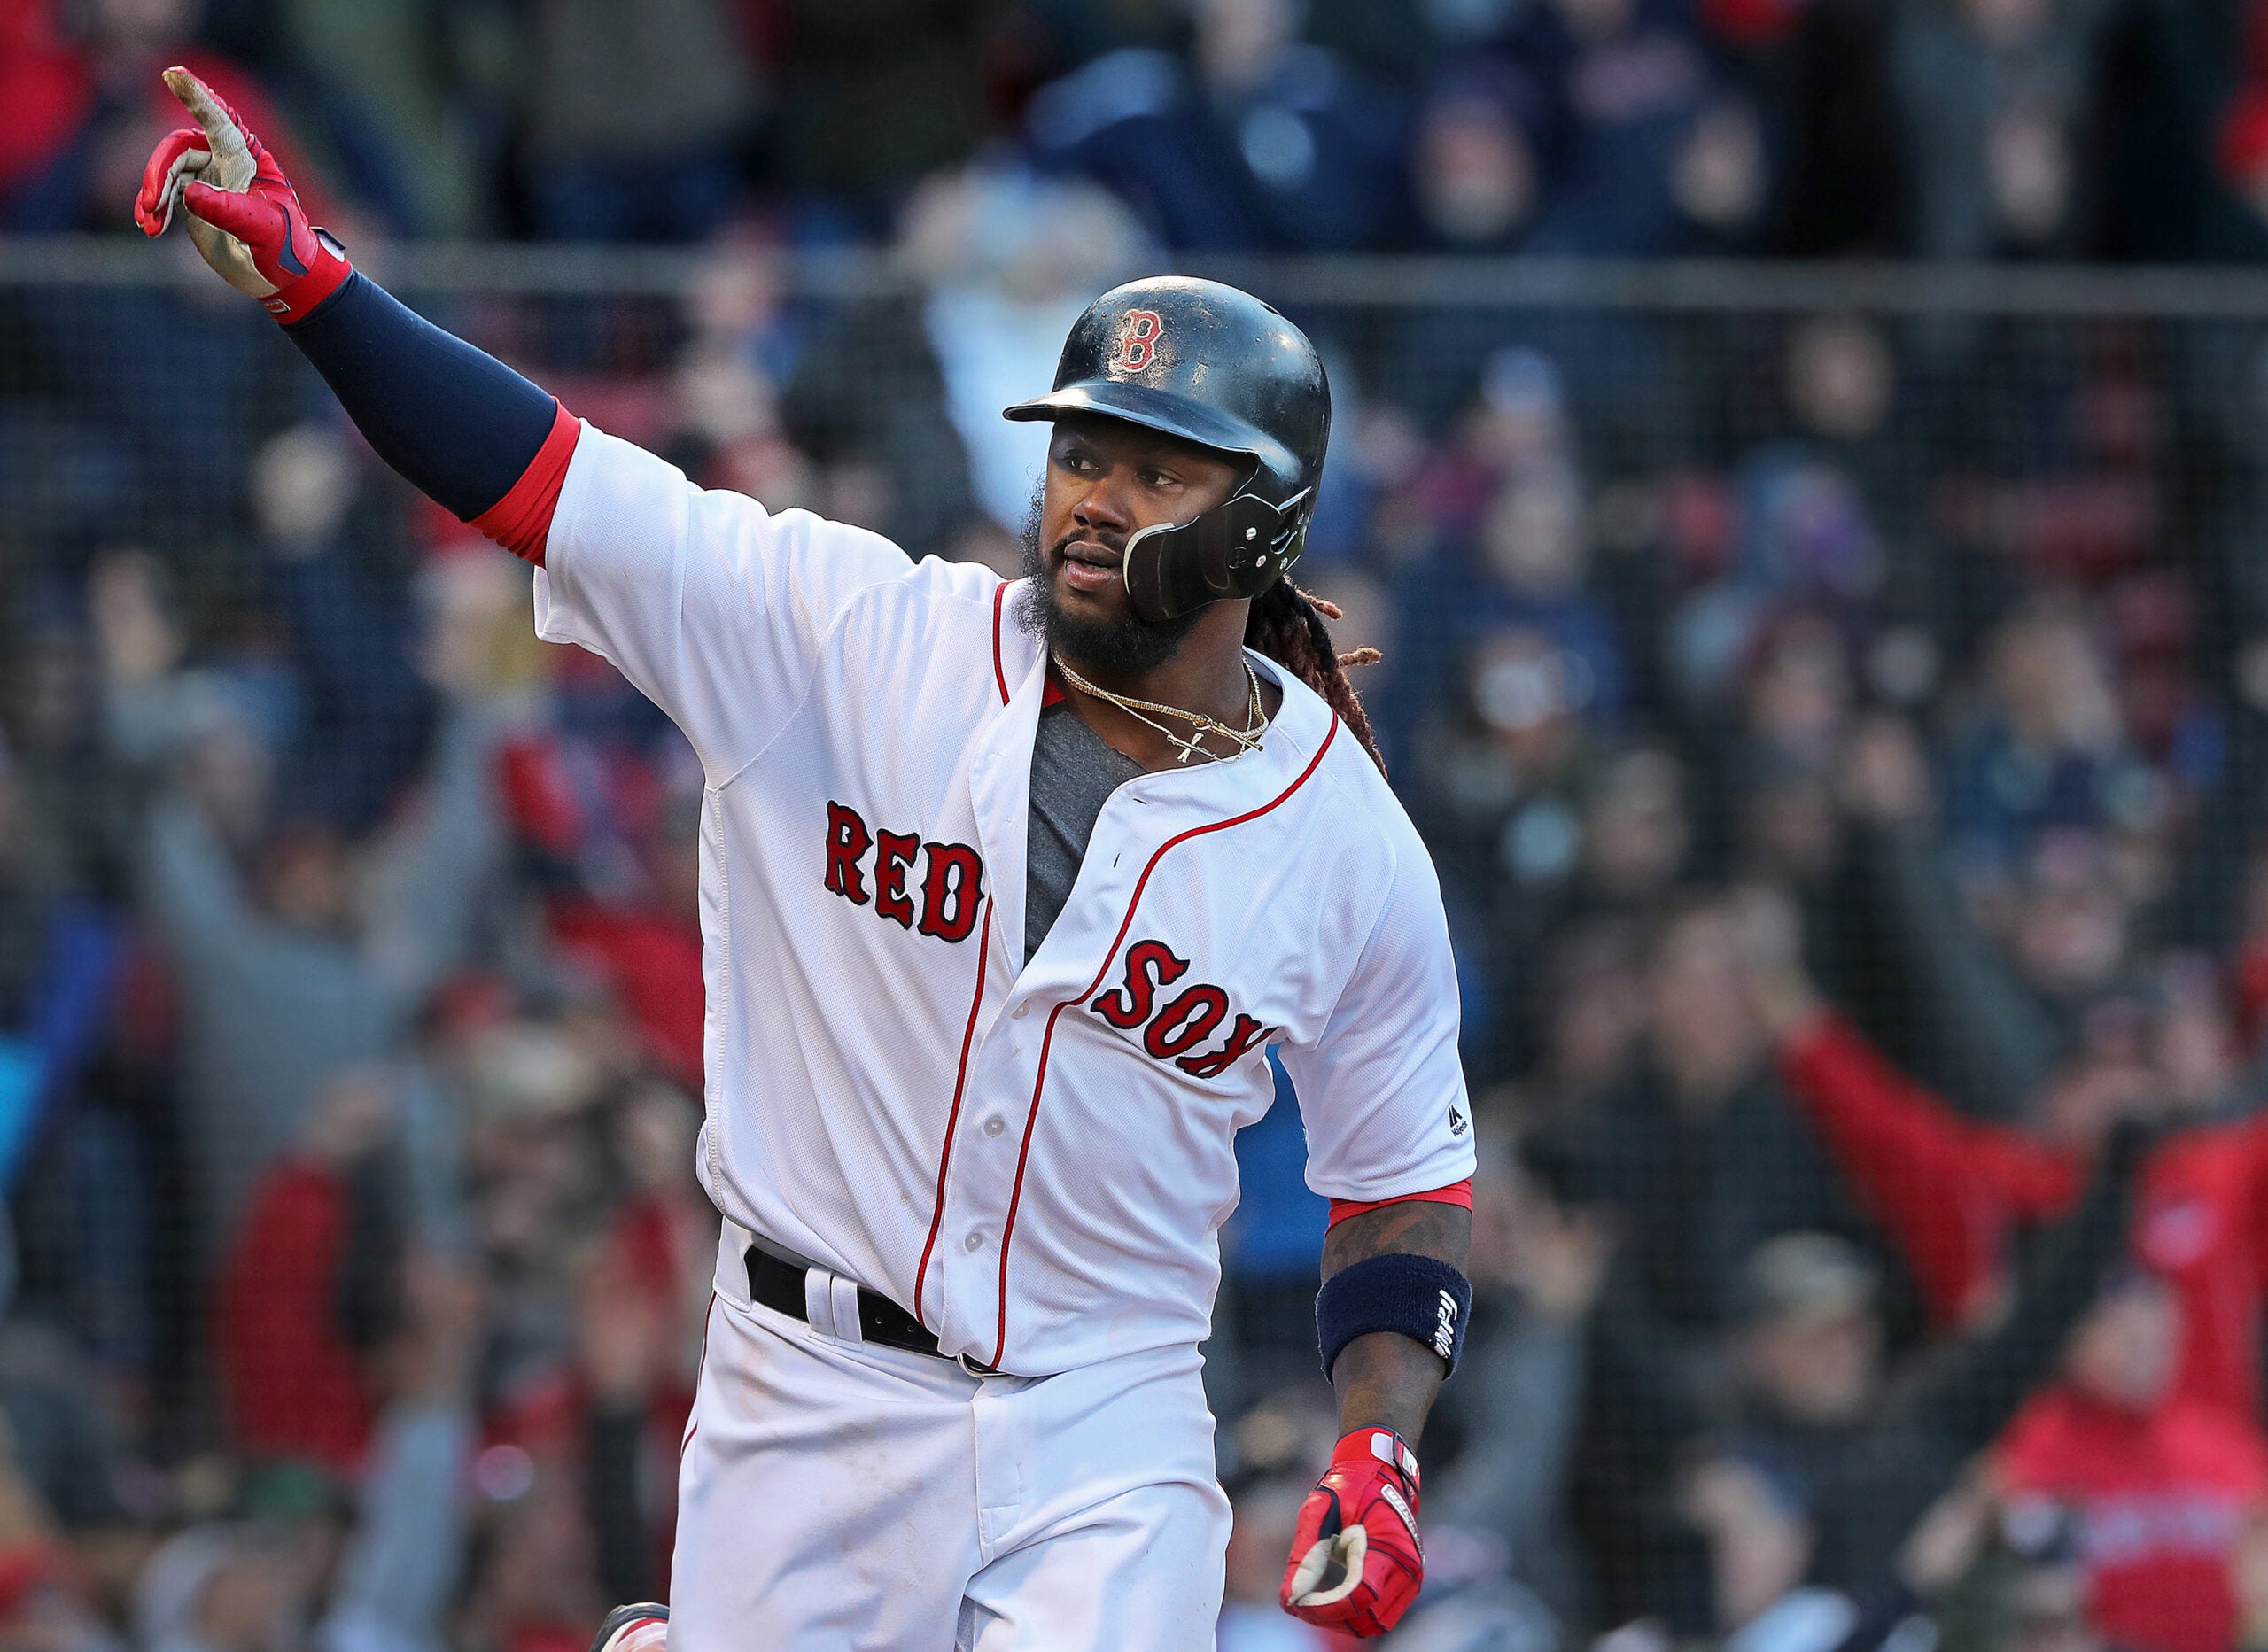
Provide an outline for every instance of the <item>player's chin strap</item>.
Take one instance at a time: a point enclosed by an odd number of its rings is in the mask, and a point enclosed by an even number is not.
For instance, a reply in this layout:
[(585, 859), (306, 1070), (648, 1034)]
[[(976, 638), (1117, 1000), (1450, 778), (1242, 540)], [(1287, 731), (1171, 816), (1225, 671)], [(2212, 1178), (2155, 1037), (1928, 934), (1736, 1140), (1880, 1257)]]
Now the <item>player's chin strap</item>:
[(1217, 600), (1257, 596), (1292, 566), (1301, 555), (1313, 502), (1313, 490), (1308, 488), (1279, 506), (1245, 492), (1185, 524), (1156, 525), (1134, 533), (1124, 548), (1122, 567), (1130, 601), (1138, 617), (1154, 624), (1172, 620)]

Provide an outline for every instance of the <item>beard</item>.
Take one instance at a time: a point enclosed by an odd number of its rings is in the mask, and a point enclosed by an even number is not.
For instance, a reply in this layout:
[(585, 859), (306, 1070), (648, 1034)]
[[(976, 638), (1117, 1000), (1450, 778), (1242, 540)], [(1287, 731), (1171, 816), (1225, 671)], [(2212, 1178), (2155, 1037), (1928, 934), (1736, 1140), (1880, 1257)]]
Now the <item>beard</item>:
[(1205, 611), (1202, 607), (1163, 623), (1151, 623), (1131, 614), (1121, 619), (1097, 620), (1064, 610), (1046, 564), (1041, 536), (1043, 490), (1036, 491), (1021, 531), (1022, 570), (1028, 583), (1016, 597), (1015, 617), (1019, 626), (1052, 653), (1059, 653), (1077, 665), (1115, 675), (1139, 676), (1158, 668), (1172, 657)]

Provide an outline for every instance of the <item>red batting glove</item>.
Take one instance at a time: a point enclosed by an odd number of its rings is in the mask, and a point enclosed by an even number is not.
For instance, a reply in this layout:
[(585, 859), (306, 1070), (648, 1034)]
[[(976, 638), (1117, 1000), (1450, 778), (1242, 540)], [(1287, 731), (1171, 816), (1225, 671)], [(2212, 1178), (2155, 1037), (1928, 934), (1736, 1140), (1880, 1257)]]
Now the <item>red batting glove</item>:
[(1301, 1509), (1279, 1599), (1286, 1611), (1305, 1621), (1359, 1637), (1378, 1636), (1393, 1628), (1419, 1592), (1423, 1577), (1423, 1549), (1418, 1529), (1419, 1474), (1415, 1454), (1395, 1432), (1382, 1427), (1365, 1427), (1341, 1437), (1328, 1468)]
[(148, 161), (135, 206), (135, 220), (146, 236), (159, 236), (171, 221), (176, 203), (186, 209), (188, 230), (204, 258), (229, 284), (256, 299), (283, 322), (301, 320), (346, 280), (353, 268), (336, 240), (310, 225), (295, 192), (270, 153), (228, 105), (188, 70), (175, 66), (164, 72), (166, 83), (198, 122), (198, 128), (178, 129), (161, 139)]

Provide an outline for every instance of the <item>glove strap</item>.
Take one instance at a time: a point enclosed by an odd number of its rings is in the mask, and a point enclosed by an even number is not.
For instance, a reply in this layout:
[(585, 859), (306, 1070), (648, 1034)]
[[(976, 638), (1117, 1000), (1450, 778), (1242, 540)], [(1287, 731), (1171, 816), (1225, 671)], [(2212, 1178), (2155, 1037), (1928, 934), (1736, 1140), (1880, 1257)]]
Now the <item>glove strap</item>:
[[(342, 243), (328, 230), (315, 226), (311, 234), (317, 251), (310, 267), (260, 302), (281, 323), (288, 326), (305, 320), (338, 291), (354, 272)], [(284, 245), (284, 256), (291, 256), (288, 233)]]
[(1385, 1464), (1401, 1477), (1414, 1505), (1420, 1487), (1419, 1466), (1414, 1449), (1394, 1431), (1379, 1424), (1352, 1430), (1339, 1439), (1332, 1454), (1332, 1463), (1373, 1461)]

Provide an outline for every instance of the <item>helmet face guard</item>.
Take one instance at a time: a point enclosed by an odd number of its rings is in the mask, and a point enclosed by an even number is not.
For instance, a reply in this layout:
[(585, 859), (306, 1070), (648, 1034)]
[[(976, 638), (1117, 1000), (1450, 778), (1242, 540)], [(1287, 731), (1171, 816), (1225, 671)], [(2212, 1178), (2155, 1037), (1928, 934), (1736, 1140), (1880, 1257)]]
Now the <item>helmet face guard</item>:
[(1162, 524), (1141, 530), (1130, 539), (1123, 552), (1122, 572), (1133, 609), (1141, 619), (1155, 624), (1172, 620), (1217, 600), (1257, 596), (1290, 568), (1301, 553), (1313, 498), (1310, 489), (1279, 506), (1244, 492), (1184, 524)]
[(1246, 462), (1245, 480), (1231, 499), (1187, 523), (1153, 526), (1132, 535), (1124, 551), (1122, 573), (1136, 615), (1153, 624), (1177, 618), (1214, 601), (1259, 596), (1296, 562), (1303, 548), (1328, 438), (1331, 396), (1321, 361), (1306, 336), (1274, 309), (1237, 288), (1186, 277), (1159, 277), (1122, 285), (1095, 301), (1075, 324), (1065, 345), (1051, 393), (1005, 410), (1010, 420), (1050, 421), (1072, 414), (1107, 417), (1148, 428)]

